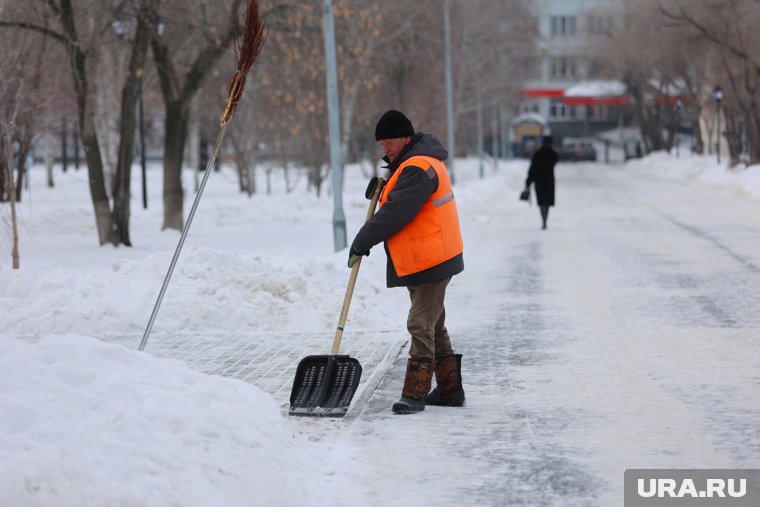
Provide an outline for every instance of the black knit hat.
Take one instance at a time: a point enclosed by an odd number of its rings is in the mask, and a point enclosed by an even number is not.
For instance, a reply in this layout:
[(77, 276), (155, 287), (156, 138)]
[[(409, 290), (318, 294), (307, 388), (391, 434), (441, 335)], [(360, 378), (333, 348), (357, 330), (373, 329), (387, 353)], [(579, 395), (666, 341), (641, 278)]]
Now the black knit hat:
[(375, 132), (375, 137), (376, 141), (384, 139), (389, 139), (406, 137), (410, 137), (414, 135), (414, 130), (411, 121), (401, 112), (394, 110), (389, 110), (383, 114), (377, 124)]

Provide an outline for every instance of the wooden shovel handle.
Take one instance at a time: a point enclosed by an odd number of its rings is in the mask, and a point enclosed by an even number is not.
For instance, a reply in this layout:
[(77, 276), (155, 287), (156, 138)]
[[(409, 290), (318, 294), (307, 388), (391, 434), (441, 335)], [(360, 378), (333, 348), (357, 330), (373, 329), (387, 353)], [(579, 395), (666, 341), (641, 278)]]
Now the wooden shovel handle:
[[(339, 350), (344, 327), (347, 319), (348, 312), (359, 270), (362, 258), (362, 256), (356, 261), (352, 267), (337, 328), (332, 348), (331, 355), (337, 355)], [(383, 178), (378, 178), (375, 187), (366, 217), (365, 223), (371, 219), (374, 214), (377, 204), (385, 182)]]

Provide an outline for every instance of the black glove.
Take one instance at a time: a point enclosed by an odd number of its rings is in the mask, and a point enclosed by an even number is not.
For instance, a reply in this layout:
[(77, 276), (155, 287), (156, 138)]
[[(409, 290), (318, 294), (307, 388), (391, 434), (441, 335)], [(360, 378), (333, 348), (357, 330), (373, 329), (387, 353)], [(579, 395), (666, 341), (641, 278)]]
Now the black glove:
[(378, 179), (378, 178), (379, 177), (375, 176), (370, 179), (370, 180), (368, 185), (365, 191), (365, 197), (369, 200), (371, 200), (373, 196)]
[(360, 252), (356, 251), (352, 245), (349, 250), (348, 268), (352, 268), (355, 263), (359, 260), (361, 256), (369, 256), (370, 252), (368, 251), (364, 252)]

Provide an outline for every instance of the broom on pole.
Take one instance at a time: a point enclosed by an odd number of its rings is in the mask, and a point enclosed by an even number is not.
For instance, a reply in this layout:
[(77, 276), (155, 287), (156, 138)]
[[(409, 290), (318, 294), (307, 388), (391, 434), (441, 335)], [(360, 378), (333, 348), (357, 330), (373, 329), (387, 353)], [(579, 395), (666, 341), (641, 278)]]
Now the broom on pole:
[(147, 342), (159, 309), (169, 283), (206, 184), (213, 166), (221, 147), (222, 141), (240, 100), (246, 83), (247, 75), (262, 49), (267, 33), (259, 12), (258, 0), (248, 0), (243, 40), (239, 48), (237, 70), (230, 84), (227, 101), (220, 120), (220, 129), (198, 190), (171, 262), (140, 344), (138, 350), (143, 351)]

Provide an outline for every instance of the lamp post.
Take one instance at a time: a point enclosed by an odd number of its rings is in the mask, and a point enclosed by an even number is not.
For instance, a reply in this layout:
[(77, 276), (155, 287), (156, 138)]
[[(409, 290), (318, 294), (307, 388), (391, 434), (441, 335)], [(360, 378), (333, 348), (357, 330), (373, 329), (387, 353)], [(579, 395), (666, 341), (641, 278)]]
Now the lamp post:
[(347, 245), (346, 219), (342, 203), (343, 181), (343, 169), (341, 161), (338, 87), (334, 23), (332, 8), (332, 0), (324, 0), (323, 9), (325, 53), (326, 57), (326, 73), (328, 108), (328, 123), (330, 143), (330, 155), (332, 171), (333, 199), (333, 224), (334, 248), (336, 252), (344, 249)]
[(681, 111), (683, 107), (683, 101), (679, 98), (675, 102), (676, 114), (676, 153), (677, 157), (680, 157), (680, 137), (681, 115)]
[(714, 89), (713, 95), (716, 101), (717, 110), (716, 129), (716, 145), (717, 161), (720, 165), (720, 127), (721, 107), (721, 103), (724, 97), (723, 89), (719, 86), (716, 86)]

